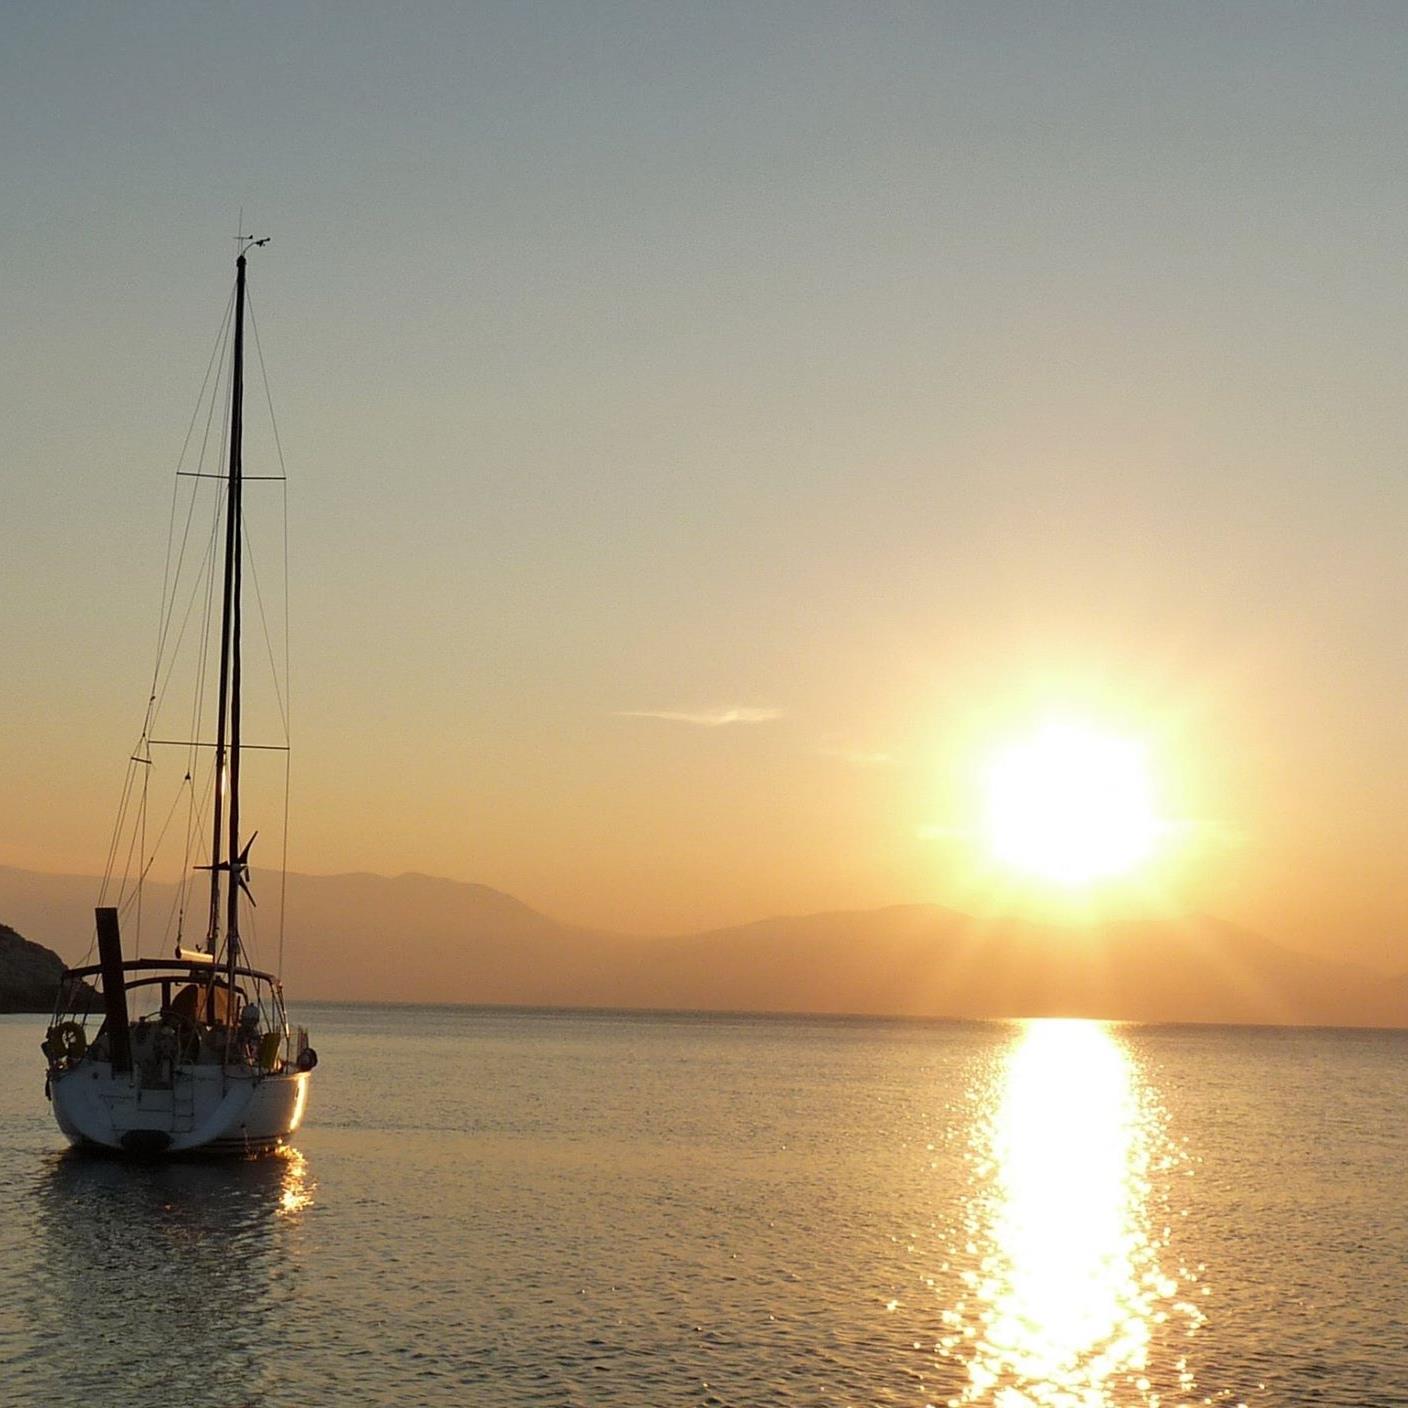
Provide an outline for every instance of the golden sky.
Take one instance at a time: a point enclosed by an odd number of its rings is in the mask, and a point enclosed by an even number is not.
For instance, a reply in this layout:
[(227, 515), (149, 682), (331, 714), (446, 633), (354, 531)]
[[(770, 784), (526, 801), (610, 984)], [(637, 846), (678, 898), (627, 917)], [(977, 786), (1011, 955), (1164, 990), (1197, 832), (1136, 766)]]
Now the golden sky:
[[(235, 222), (275, 237), (250, 274), (291, 483), (295, 865), (301, 871), (420, 871), (492, 884), (564, 919), (639, 932), (696, 929), (777, 913), (919, 901), (991, 905), (1000, 883), (974, 839), (982, 759), (1057, 713), (1143, 744), (1169, 834), (1159, 861), (1097, 897), (1106, 911), (1206, 911), (1307, 948), (1407, 969), (1405, 621), (1403, 373), (1407, 32), (1393, 10), (1296, 7), (796, 6), (763, 10), (628, 5), (318, 10), (249, 4), (216, 12), (8, 12), (0, 24), (0, 169), (14, 209), (4, 239), (4, 741), (0, 756), (0, 864), (97, 871), (149, 678), (172, 472), (226, 294)], [(1048, 893), (1001, 900), (1050, 911)]]

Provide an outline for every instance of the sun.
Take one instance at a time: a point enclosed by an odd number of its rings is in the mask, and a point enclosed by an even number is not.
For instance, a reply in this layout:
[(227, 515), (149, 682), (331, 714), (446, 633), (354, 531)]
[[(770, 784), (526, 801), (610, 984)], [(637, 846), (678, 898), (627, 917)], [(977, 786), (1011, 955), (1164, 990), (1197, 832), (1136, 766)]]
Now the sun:
[(1042, 725), (1034, 734), (997, 752), (986, 771), (984, 792), (986, 840), (995, 858), (1013, 870), (1071, 889), (1127, 874), (1152, 857), (1161, 833), (1145, 753), (1140, 744), (1072, 722), (1054, 721)]

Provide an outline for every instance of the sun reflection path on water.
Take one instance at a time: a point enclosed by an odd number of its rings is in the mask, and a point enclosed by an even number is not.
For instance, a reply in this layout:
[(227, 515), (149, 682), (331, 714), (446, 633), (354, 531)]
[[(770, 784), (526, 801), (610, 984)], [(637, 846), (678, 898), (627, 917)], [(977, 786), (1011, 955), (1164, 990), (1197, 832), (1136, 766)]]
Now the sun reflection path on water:
[(1204, 1317), (1189, 1300), (1180, 1298), (1180, 1278), (1163, 1268), (1170, 1229), (1157, 1214), (1152, 1185), (1177, 1162), (1155, 1101), (1141, 1083), (1136, 1065), (1116, 1033), (1097, 1022), (1046, 1020), (1029, 1022), (1007, 1055), (986, 1117), (976, 1122), (971, 1152), (980, 1186), (969, 1206), (965, 1297), (946, 1312), (942, 1353), (967, 1364), (967, 1384), (951, 1405), (989, 1404), (996, 1408), (1150, 1408), (1182, 1402), (1194, 1388), (1185, 1342)]
[(301, 1212), (312, 1204), (314, 1185), (309, 1174), (307, 1160), (297, 1149), (289, 1147), (280, 1151), (277, 1157), (281, 1158), (282, 1182), (277, 1210), (279, 1216), (287, 1217)]

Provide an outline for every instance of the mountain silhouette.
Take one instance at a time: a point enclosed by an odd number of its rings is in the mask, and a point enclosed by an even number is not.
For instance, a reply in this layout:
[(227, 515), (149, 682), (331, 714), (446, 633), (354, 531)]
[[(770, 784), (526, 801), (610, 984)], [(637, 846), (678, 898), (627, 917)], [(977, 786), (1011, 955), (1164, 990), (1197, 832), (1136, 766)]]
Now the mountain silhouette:
[[(283, 972), (290, 999), (620, 1007), (941, 1017), (1075, 1016), (1144, 1021), (1408, 1026), (1408, 979), (1306, 954), (1218, 920), (1198, 916), (1075, 927), (1012, 919), (979, 919), (933, 904), (772, 918), (709, 932), (657, 937), (629, 936), (560, 923), (491, 887), (413, 874), (390, 877), (361, 873), (333, 876), (289, 875), (287, 890), (288, 938)], [(0, 916), (76, 962), (90, 946), (95, 880), (0, 868)], [(134, 910), (123, 914), (126, 951), (165, 954), (174, 941), (174, 889), (148, 885), (139, 932)], [(248, 940), (255, 964), (276, 966), (277, 877), (255, 873), (254, 890), (261, 902)], [(198, 888), (182, 941), (198, 943), (204, 926)]]

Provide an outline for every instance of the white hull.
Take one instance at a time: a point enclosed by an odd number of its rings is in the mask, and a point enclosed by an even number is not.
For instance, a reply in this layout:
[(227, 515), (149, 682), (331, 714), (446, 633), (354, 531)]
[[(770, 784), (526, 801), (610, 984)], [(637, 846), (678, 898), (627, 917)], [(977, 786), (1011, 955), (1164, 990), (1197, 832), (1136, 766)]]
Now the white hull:
[(276, 1148), (298, 1129), (305, 1109), (310, 1071), (294, 1070), (269, 1073), (209, 1064), (180, 1064), (175, 1067), (169, 1088), (143, 1088), (134, 1072), (114, 1075), (109, 1063), (89, 1058), (50, 1078), (50, 1094), (55, 1118), (64, 1135), (75, 1145), (94, 1145), (113, 1150), (140, 1154), (215, 1153), (254, 1153)]

